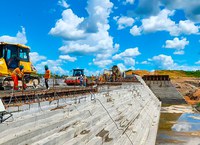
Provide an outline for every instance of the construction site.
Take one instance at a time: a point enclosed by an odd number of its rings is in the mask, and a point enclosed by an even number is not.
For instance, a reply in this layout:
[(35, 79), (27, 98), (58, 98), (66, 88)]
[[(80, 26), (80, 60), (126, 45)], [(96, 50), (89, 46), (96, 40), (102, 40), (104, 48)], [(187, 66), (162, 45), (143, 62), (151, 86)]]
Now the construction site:
[[(135, 71), (129, 70), (122, 73), (116, 64), (109, 70), (105, 70), (100, 76), (85, 76), (84, 69), (73, 69), (73, 75), (62, 78), (57, 78), (53, 75), (48, 79), (49, 87), (45, 87), (45, 80), (39, 77), (33, 65), (31, 64), (29, 56), (30, 49), (23, 45), (18, 44), (0, 43), (0, 101), (0, 144), (3, 145), (19, 144), (17, 145), (40, 144), (53, 145), (57, 144), (76, 145), (83, 144), (90, 145), (111, 144), (140, 145), (150, 145), (170, 143), (181, 144), (188, 144), (187, 140), (181, 139), (190, 136), (198, 139), (191, 144), (199, 143), (198, 137), (200, 136), (198, 129), (188, 131), (192, 134), (188, 135), (188, 132), (179, 124), (178, 119), (183, 113), (193, 113), (188, 116), (199, 121), (198, 113), (199, 109), (199, 80), (193, 78), (193, 80), (186, 79), (183, 84), (179, 78), (173, 78), (170, 73), (164, 74), (160, 73), (148, 74), (144, 74), (145, 71)], [(17, 88), (13, 75), (16, 69), (23, 65), (23, 76), (17, 78)], [(182, 133), (178, 138), (162, 137), (176, 132)], [(176, 117), (170, 116), (170, 113), (176, 114)], [(10, 59), (15, 60), (10, 64)]]

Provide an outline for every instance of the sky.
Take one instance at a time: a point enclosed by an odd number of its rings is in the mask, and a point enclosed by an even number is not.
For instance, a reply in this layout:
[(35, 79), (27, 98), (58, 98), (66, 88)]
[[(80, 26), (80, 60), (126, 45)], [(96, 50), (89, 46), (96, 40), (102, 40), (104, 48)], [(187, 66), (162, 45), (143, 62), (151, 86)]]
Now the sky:
[(105, 69), (109, 69), (114, 65), (118, 65), (122, 72), (129, 69), (138, 70), (146, 70), (150, 71), (166, 69), (171, 70), (200, 70), (200, 39), (199, 35), (200, 21), (200, 0), (41, 0), (1, 0), (0, 9), (0, 15), (1, 19), (0, 28), (0, 42), (5, 42), (25, 44), (31, 48), (30, 58), (39, 73), (44, 73), (44, 65), (48, 65), (52, 73), (69, 75), (72, 74), (72, 69), (77, 68), (84, 68), (86, 75), (95, 75), (101, 73)]

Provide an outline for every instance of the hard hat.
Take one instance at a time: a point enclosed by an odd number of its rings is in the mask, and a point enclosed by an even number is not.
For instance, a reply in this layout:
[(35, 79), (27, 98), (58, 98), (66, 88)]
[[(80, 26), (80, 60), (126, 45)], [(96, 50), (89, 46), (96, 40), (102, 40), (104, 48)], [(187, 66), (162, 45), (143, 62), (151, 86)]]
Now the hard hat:
[(21, 65), (19, 67), (20, 70), (24, 69), (24, 67), (25, 66)]
[(48, 69), (48, 65), (45, 65), (44, 68), (47, 69)]

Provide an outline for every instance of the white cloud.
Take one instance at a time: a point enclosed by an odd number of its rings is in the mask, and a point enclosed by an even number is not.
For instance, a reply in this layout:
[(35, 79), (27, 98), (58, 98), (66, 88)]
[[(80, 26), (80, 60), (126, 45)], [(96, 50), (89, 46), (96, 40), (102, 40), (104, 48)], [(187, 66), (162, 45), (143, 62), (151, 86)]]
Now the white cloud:
[(84, 55), (96, 52), (97, 50), (98, 49), (87, 44), (82, 44), (71, 41), (72, 42), (67, 42), (67, 45), (65, 45), (59, 48), (60, 51), (65, 54), (75, 53), (76, 54), (84, 54)]
[(199, 32), (199, 28), (200, 27), (196, 26), (195, 25), (192, 21), (188, 20), (184, 20), (186, 21), (179, 21), (179, 26), (180, 32), (184, 34), (189, 34), (187, 35), (192, 34), (197, 34)]
[(157, 56), (155, 56), (151, 59), (148, 60), (152, 61), (156, 68), (157, 69), (169, 69), (170, 70), (176, 68), (175, 66), (177, 65), (174, 63), (174, 61), (171, 56), (163, 55), (165, 54), (161, 54)]
[(127, 27), (131, 27), (133, 25), (134, 21), (134, 19), (130, 17), (122, 16), (123, 17), (118, 18), (120, 17), (114, 17), (114, 18), (117, 22), (118, 26), (118, 30), (125, 29)]
[(40, 61), (48, 59), (46, 57), (46, 56), (39, 55), (37, 52), (30, 52), (29, 56), (30, 54), (30, 59), (33, 64), (35, 64)]
[(68, 55), (61, 55), (60, 54), (59, 59), (66, 60), (72, 62), (76, 61), (78, 59), (75, 57), (71, 57)]
[(56, 36), (62, 37), (63, 39), (70, 40), (74, 40), (82, 38), (86, 37), (85, 36), (84, 30), (82, 30), (78, 28), (81, 22), (82, 23), (84, 19), (85, 18), (80, 18), (76, 15), (75, 15), (71, 9), (66, 9), (68, 10), (64, 10), (62, 14), (62, 18), (57, 21), (55, 25), (55, 27), (50, 30), (49, 34)]
[(103, 70), (98, 70), (94, 71), (88, 70), (86, 67), (84, 70), (85, 75), (88, 76), (93, 76), (91, 75), (96, 76), (100, 76), (98, 75), (103, 73)]
[(129, 4), (127, 3), (131, 4), (134, 4), (135, 0), (128, 0), (124, 1), (124, 4)]
[(65, 8), (69, 8), (69, 4), (66, 4), (68, 3), (64, 0), (59, 0), (58, 2), (58, 6), (59, 5)]
[[(68, 10), (63, 11), (62, 18), (56, 22), (56, 27), (51, 29), (50, 34), (57, 36), (58, 36), (64, 39), (64, 43), (62, 47), (59, 48), (59, 49), (63, 55), (73, 54), (76, 55), (92, 55), (96, 57), (94, 62), (93, 60), (94, 65), (102, 66), (101, 63), (102, 62), (110, 63), (109, 59), (112, 55), (114, 53), (118, 50), (119, 46), (119, 44), (114, 44), (113, 39), (114, 38), (109, 35), (110, 24), (109, 26), (108, 20), (113, 4), (108, 0), (101, 1), (97, 0), (88, 0), (86, 9), (88, 13), (88, 17), (82, 18), (80, 18), (76, 15), (75, 15), (71, 9), (66, 9)], [(98, 61), (101, 60), (100, 62)]]
[(19, 30), (15, 37), (9, 36), (8, 35), (0, 36), (0, 42), (16, 43), (22, 44), (26, 44), (27, 42), (26, 34), (25, 29), (24, 27), (21, 27), (22, 29), (21, 33)]
[(118, 63), (117, 65), (119, 68), (121, 72), (123, 72), (130, 69), (133, 70), (135, 70), (134, 66), (127, 67), (127, 66), (122, 63)]
[(100, 59), (93, 59), (93, 63), (98, 66), (102, 68), (104, 68), (108, 65), (112, 64), (112, 60), (106, 59), (108, 60), (104, 59), (102, 60)]
[(164, 9), (156, 16), (151, 16), (150, 18), (144, 19), (142, 20), (142, 24), (143, 30), (144, 32), (148, 32), (163, 31), (169, 31), (171, 35), (177, 35), (177, 34), (176, 30), (178, 29), (174, 21), (173, 21), (168, 17), (174, 15), (174, 11), (166, 10), (168, 9)]
[(124, 61), (125, 65), (131, 66), (135, 66), (135, 62), (136, 64), (135, 59), (131, 58), (124, 58)]
[[(174, 70), (178, 70), (193, 71), (200, 70), (200, 66), (198, 64), (197, 66), (193, 65), (187, 66), (189, 65), (179, 65), (176, 63), (174, 61), (171, 56), (166, 55), (162, 54), (161, 54), (157, 56), (152, 57), (154, 58), (148, 59), (148, 61), (147, 62), (155, 67), (154, 69), (156, 70), (157, 69), (163, 69)], [(199, 61), (197, 62), (196, 63), (196, 64), (200, 63)]]
[(138, 36), (142, 34), (141, 33), (142, 29), (139, 27), (137, 27), (136, 25), (134, 26), (130, 29), (130, 33), (134, 36)]
[(123, 66), (121, 62), (120, 65), (120, 66), (125, 69), (126, 66), (131, 66), (131, 68), (135, 68), (134, 67), (136, 63), (135, 59), (132, 59), (135, 57), (139, 55), (140, 55), (140, 53), (137, 47), (135, 48), (131, 48), (127, 49), (123, 52), (115, 55), (111, 58), (114, 60), (123, 60), (124, 63)]
[(135, 48), (131, 48), (127, 49), (123, 52), (119, 54), (117, 54), (114, 56), (113, 57), (114, 60), (124, 59), (122, 58), (127, 57), (135, 57), (139, 55), (140, 55), (140, 53), (137, 47)]
[(40, 63), (39, 63), (35, 66), (38, 72), (40, 73), (44, 73), (45, 69), (44, 71), (44, 66), (47, 65), (48, 65), (49, 69), (50, 69), (51, 73), (56, 74), (61, 74), (59, 75), (65, 74), (65, 75), (69, 73), (69, 72), (63, 69), (62, 66), (63, 63), (62, 60), (58, 59), (59, 60), (49, 60), (43, 61)]
[(176, 49), (175, 53), (173, 54), (184, 54), (184, 51), (183, 51), (185, 47), (185, 46), (189, 44), (189, 40), (188, 42), (186, 38), (182, 38), (180, 41), (179, 38), (175, 37), (177, 38), (175, 38), (172, 40), (167, 40), (165, 43), (167, 44), (163, 47), (168, 48)]
[(117, 64), (117, 65), (122, 73), (124, 71), (127, 70), (126, 66), (122, 63), (121, 63)]
[(199, 9), (198, 9), (200, 6), (200, 2), (199, 0), (195, 0), (189, 1), (191, 0), (160, 0), (165, 7), (169, 9), (178, 9), (184, 11), (186, 18), (187, 18), (195, 22), (200, 22), (200, 20)]
[(194, 63), (197, 64), (199, 65), (200, 64), (200, 60)]
[(177, 24), (169, 18), (174, 15), (175, 11), (171, 11), (167, 9), (163, 9), (157, 16), (152, 16), (148, 18), (142, 20), (142, 24), (141, 29), (142, 27), (143, 32), (147, 32), (147, 33), (159, 31), (166, 31), (170, 33), (170, 35), (174, 36), (178, 36), (182, 34), (190, 35), (191, 34), (198, 34), (199, 30), (199, 27), (195, 25), (192, 21), (188, 20), (182, 21), (182, 20)]
[(113, 3), (108, 0), (102, 0), (104, 1), (96, 0), (88, 0), (87, 4), (89, 5), (86, 7), (87, 13), (88, 11), (89, 17), (87, 18), (85, 18), (85, 20), (83, 24), (84, 29), (86, 29), (86, 32), (93, 33), (95, 33), (99, 31), (99, 24), (104, 25), (108, 25), (108, 18), (111, 12), (111, 10), (113, 7)]
[(149, 64), (149, 62), (147, 61), (142, 61), (141, 64)]

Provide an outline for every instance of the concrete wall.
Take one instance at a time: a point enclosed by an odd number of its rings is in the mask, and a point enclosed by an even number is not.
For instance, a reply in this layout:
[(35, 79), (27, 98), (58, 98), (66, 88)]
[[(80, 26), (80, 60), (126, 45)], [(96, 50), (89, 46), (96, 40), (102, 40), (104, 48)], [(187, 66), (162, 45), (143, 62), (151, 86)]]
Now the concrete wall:
[(147, 85), (148, 87), (149, 85), (149, 87), (162, 103), (167, 104), (184, 104), (186, 103), (183, 97), (176, 89), (172, 84), (170, 81), (145, 81)]
[[(13, 144), (24, 145), (30, 144), (37, 145), (61, 145), (59, 144), (68, 145), (101, 145), (99, 144), (108, 145), (118, 144), (121, 145), (154, 145), (155, 143), (159, 120), (160, 115), (161, 103), (140, 77), (138, 77), (139, 83), (126, 83), (121, 86), (109, 87), (107, 86), (103, 88), (99, 89), (99, 93), (86, 95), (69, 99), (63, 98), (59, 100), (59, 107), (56, 101), (52, 102), (44, 102), (40, 104), (40, 108), (36, 103), (28, 109), (28, 107), (22, 107), (19, 109), (25, 111), (14, 112), (12, 118), (0, 125), (0, 145), (9, 145)], [(15, 110), (14, 108), (10, 109)]]

